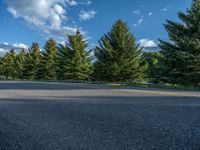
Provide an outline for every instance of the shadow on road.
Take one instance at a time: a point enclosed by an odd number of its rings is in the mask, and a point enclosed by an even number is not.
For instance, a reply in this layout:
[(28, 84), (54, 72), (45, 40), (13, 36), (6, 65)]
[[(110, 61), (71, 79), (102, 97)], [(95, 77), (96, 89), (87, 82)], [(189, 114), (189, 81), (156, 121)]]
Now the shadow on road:
[(80, 90), (85, 89), (83, 90), (92, 89), (101, 89), (99, 88), (108, 89), (112, 88), (114, 87), (104, 85), (88, 84), (70, 83), (48, 83), (42, 82), (44, 83), (30, 82), (9, 82), (7, 83), (0, 83), (0, 90)]

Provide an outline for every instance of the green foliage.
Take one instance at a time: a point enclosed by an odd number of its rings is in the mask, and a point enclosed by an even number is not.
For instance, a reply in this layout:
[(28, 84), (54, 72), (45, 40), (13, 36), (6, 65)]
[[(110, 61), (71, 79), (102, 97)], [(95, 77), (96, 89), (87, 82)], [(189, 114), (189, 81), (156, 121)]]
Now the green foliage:
[(94, 76), (98, 79), (105, 81), (112, 81), (116, 82), (120, 81), (125, 82), (129, 81), (130, 82), (136, 82), (144, 78), (145, 76), (145, 72), (147, 67), (144, 60), (143, 56), (143, 52), (142, 50), (136, 42), (135, 38), (134, 38), (133, 34), (131, 34), (127, 25), (127, 24), (120, 20), (118, 20), (113, 26), (110, 32), (104, 35), (99, 42), (99, 47), (98, 45), (95, 49), (95, 55), (97, 59), (96, 63), (94, 65), (94, 69), (95, 73)]
[(166, 24), (165, 23), (165, 27), (168, 33), (170, 42), (168, 42), (160, 40), (160, 45), (159, 45), (162, 50), (162, 55), (163, 53), (164, 57), (162, 61), (164, 65), (162, 70), (163, 72), (164, 81), (175, 84), (189, 85), (198, 86), (200, 82), (200, 1), (198, 0), (194, 0), (192, 6), (186, 13), (180, 12), (179, 11), (178, 16), (182, 22), (183, 23), (178, 23), (171, 21), (168, 20)]
[(58, 69), (59, 67), (57, 76), (59, 80), (67, 80), (67, 78), (65, 74), (68, 70), (67, 69), (68, 62), (70, 61), (69, 58), (69, 53), (67, 48), (66, 45), (60, 44), (58, 46)]
[(30, 48), (26, 58), (24, 67), (25, 69), (24, 68), (24, 73), (23, 75), (25, 79), (34, 80), (32, 79), (37, 79), (38, 77), (38, 72), (40, 57), (40, 51), (39, 44), (37, 43), (33, 43), (31, 48)]
[(148, 74), (149, 79), (150, 77), (150, 82), (156, 83), (160, 82), (161, 74), (162, 76), (161, 71), (162, 65), (160, 60), (164, 59), (163, 58), (163, 56), (161, 52), (145, 52), (144, 55), (146, 62), (147, 60), (148, 68), (147, 72)]
[(0, 74), (1, 78), (12, 79), (27, 79), (31, 80), (35, 79), (54, 80), (89, 80), (93, 79), (102, 81), (122, 83), (121, 82), (137, 83), (145, 80), (147, 76), (155, 83), (161, 82), (170, 83), (170, 85), (196, 86), (200, 86), (200, 0), (194, 0), (190, 9), (188, 9), (186, 13), (179, 12), (178, 16), (182, 22), (179, 23), (168, 20), (165, 26), (169, 36), (169, 41), (164, 41), (160, 40), (160, 44), (161, 52), (154, 52), (144, 53), (143, 51), (137, 43), (135, 37), (129, 30), (128, 25), (121, 20), (118, 20), (112, 27), (111, 31), (106, 34), (100, 39), (99, 44), (94, 50), (96, 58), (96, 62), (92, 65), (93, 56), (91, 55), (92, 51), (87, 49), (88, 45), (87, 41), (83, 37), (80, 31), (77, 31), (75, 35), (68, 35), (68, 40), (64, 45), (60, 44), (57, 46), (56, 42), (51, 39), (47, 41), (43, 51), (41, 52), (38, 44), (34, 42), (26, 54), (25, 49), (17, 53), (13, 50), (0, 57)]
[(41, 53), (40, 64), (39, 62), (38, 77), (39, 79), (52, 80), (53, 80), (57, 79), (58, 63), (57, 65), (58, 60), (57, 49), (57, 43), (52, 39), (51, 39), (47, 41), (43, 51)]
[(2, 58), (1, 59), (1, 67), (3, 70), (1, 71), (2, 75), (4, 75), (6, 79), (13, 78), (11, 79), (15, 79), (16, 77), (16, 64), (15, 62), (16, 58), (16, 54), (14, 50), (13, 49), (11, 50), (5, 54), (6, 55)]
[(16, 74), (17, 72), (16, 77), (19, 79), (23, 79), (24, 78), (23, 74), (24, 75), (23, 73), (25, 69), (25, 63), (27, 55), (25, 51), (25, 49), (22, 49), (19, 54), (17, 54), (15, 62), (16, 66), (15, 64), (16, 68), (15, 67), (16, 71)]
[(60, 67), (60, 71), (59, 71), (61, 76), (60, 79), (75, 80), (86, 80), (90, 79), (92, 72), (92, 66), (91, 62), (93, 58), (92, 56), (91, 58), (91, 50), (88, 51), (87, 48), (88, 44), (87, 43), (84, 39), (80, 31), (76, 31), (78, 32), (74, 35), (68, 35), (68, 42), (64, 45), (66, 46), (60, 45), (58, 49), (59, 51), (59, 61), (60, 61), (59, 65)]

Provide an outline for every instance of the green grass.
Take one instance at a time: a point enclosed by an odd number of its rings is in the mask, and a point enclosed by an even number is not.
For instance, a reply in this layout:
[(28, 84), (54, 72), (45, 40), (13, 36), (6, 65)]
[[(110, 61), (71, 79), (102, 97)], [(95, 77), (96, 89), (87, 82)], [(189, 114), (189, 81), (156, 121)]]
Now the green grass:
[(143, 83), (125, 83), (121, 84), (117, 83), (109, 83), (106, 85), (117, 86), (125, 86), (132, 87), (147, 88), (152, 88), (157, 89), (155, 88), (162, 89), (169, 89), (184, 90), (188, 90), (199, 91), (200, 89), (200, 88), (194, 87), (188, 87), (180, 85), (175, 85), (166, 83), (160, 84)]

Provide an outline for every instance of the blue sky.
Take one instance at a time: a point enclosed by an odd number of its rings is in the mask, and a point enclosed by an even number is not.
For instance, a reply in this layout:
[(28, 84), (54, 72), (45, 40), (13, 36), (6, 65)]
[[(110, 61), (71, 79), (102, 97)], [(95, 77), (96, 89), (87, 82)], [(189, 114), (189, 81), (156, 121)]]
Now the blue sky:
[(178, 11), (186, 11), (190, 6), (193, 0), (122, 0), (0, 0), (0, 18), (1, 22), (0, 27), (0, 52), (5, 51), (12, 47), (18, 48), (30, 46), (32, 42), (38, 42), (43, 48), (45, 41), (49, 38), (53, 38), (60, 42), (65, 42), (67, 33), (74, 33), (77, 28), (81, 29), (88, 40), (90, 44), (90, 47), (94, 46), (98, 41), (101, 36), (109, 31), (113, 23), (118, 19), (122, 19), (127, 22), (131, 30), (134, 34), (138, 42), (142, 42), (142, 45), (148, 47), (154, 47), (158, 38), (167, 39), (167, 34), (163, 27), (166, 19), (178, 21), (177, 14)]

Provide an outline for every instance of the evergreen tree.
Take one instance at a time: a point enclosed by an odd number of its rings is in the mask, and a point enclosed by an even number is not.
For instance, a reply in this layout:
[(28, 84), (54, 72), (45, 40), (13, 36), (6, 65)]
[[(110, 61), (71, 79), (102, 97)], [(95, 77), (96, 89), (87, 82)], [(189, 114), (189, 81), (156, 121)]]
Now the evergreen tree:
[(150, 80), (150, 82), (157, 83), (161, 82), (160, 81), (161, 71), (162, 65), (160, 60), (164, 59), (163, 58), (162, 53), (160, 52), (146, 52), (144, 53), (145, 59), (148, 65), (148, 69), (147, 70), (148, 76)]
[(38, 67), (39, 67), (40, 55), (40, 51), (39, 44), (37, 43), (33, 43), (31, 48), (30, 48), (28, 53), (27, 54), (26, 61), (25, 59), (24, 73), (23, 75), (25, 79), (30, 79), (28, 80), (37, 79)]
[(175, 22), (167, 20), (165, 27), (168, 33), (170, 42), (168, 42), (160, 40), (160, 47), (164, 56), (163, 62), (164, 66), (162, 70), (163, 70), (163, 80), (170, 83), (188, 85), (192, 85), (196, 86), (199, 85), (200, 81), (200, 0), (194, 0), (190, 9), (188, 9), (186, 13), (180, 12), (179, 11), (178, 16), (182, 22), (180, 23)]
[(38, 74), (39, 79), (54, 80), (57, 78), (57, 73), (58, 69), (57, 62), (58, 59), (57, 54), (57, 43), (52, 39), (51, 39), (47, 41), (45, 47), (44, 46), (44, 51), (42, 51), (40, 62)]
[(70, 63), (69, 56), (69, 52), (66, 46), (68, 44), (62, 45), (64, 44), (59, 44), (58, 49), (58, 69), (57, 78), (60, 80), (67, 80), (66, 73), (68, 71), (67, 68), (69, 61)]
[(96, 77), (101, 80), (106, 81), (117, 81), (128, 82), (126, 81), (133, 82), (131, 81), (136, 82), (144, 78), (146, 69), (147, 67), (144, 60), (142, 50), (136, 42), (135, 38), (134, 38), (133, 34), (131, 34), (128, 27), (126, 23), (125, 24), (122, 20), (118, 20), (113, 26), (110, 32), (104, 35), (99, 42), (99, 47), (98, 45), (95, 49), (95, 55), (97, 59), (97, 60), (94, 67), (95, 67), (95, 77)]
[(24, 77), (23, 76), (23, 72), (25, 69), (25, 64), (27, 53), (26, 55), (25, 49), (22, 49), (18, 55), (16, 57), (16, 63), (15, 61), (16, 65), (17, 77), (19, 79), (23, 79)]
[(2, 58), (1, 56), (0, 62), (0, 66), (1, 72), (0, 70), (2, 78), (4, 79), (5, 77), (6, 81), (9, 77), (9, 69), (8, 71), (7, 66), (6, 61), (7, 63), (6, 58), (6, 57), (8, 54), (7, 52)]
[(91, 50), (87, 50), (87, 43), (84, 39), (83, 36), (79, 30), (78, 30), (76, 34), (74, 35), (68, 35), (68, 41), (65, 46), (60, 46), (59, 49), (60, 63), (62, 63), (60, 66), (62, 76), (63, 74), (63, 79), (74, 80), (85, 80), (90, 79), (90, 78), (92, 71), (92, 66), (91, 62), (93, 58), (92, 56), (91, 58)]
[(5, 76), (4, 69), (5, 71), (4, 66), (4, 56), (1, 56), (0, 59), (0, 79), (5, 79)]
[(3, 74), (6, 78), (7, 79), (11, 78), (12, 79), (16, 79), (16, 66), (15, 62), (16, 58), (16, 54), (14, 50), (13, 49), (11, 50), (5, 54), (6, 55), (2, 58), (1, 65), (3, 69), (2, 74), (3, 72)]

